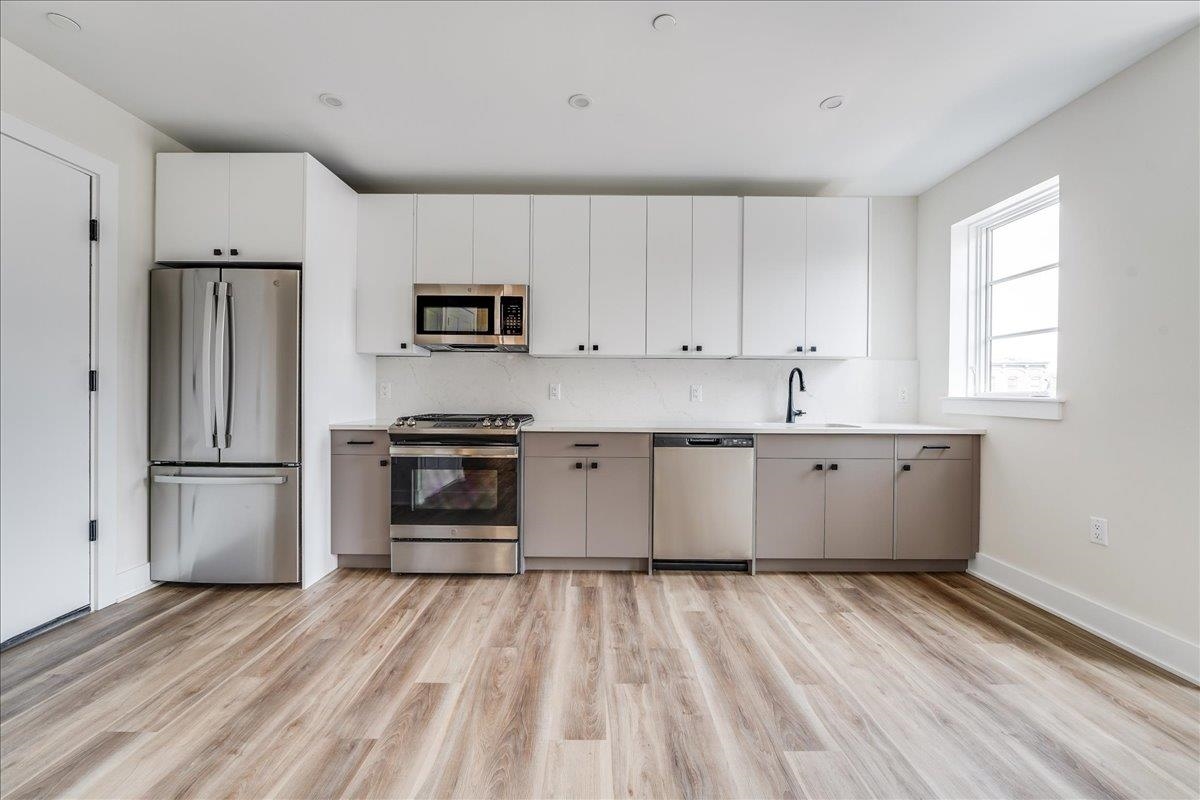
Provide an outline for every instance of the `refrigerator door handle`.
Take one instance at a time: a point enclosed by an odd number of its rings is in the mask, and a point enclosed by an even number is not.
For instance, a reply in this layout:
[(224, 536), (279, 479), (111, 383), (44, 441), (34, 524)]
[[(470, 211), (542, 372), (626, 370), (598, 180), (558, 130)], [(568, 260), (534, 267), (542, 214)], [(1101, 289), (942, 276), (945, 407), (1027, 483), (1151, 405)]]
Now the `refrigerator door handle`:
[(214, 343), (213, 348), (218, 355), (220, 365), (215, 369), (213, 397), (216, 406), (215, 445), (219, 450), (229, 446), (227, 431), (226, 355), (227, 345), (226, 337), (228, 324), (228, 283), (221, 281), (216, 283), (216, 317)]
[(262, 477), (246, 476), (221, 477), (207, 476), (188, 476), (154, 475), (152, 479), (156, 484), (212, 485), (282, 485), (287, 483), (287, 476), (266, 476)]
[(214, 300), (217, 282), (209, 281), (205, 285), (205, 297), (204, 304), (201, 376), (202, 423), (205, 427), (206, 437), (213, 447), (217, 447), (217, 434), (215, 424), (213, 401), (213, 380), (212, 357), (214, 330), (213, 320)]
[(233, 292), (231, 283), (226, 283), (227, 306), (228, 312), (228, 365), (229, 385), (227, 390), (224, 432), (225, 447), (232, 447), (232, 416), (237, 389), (235, 356), (236, 352), (235, 323), (235, 314)]

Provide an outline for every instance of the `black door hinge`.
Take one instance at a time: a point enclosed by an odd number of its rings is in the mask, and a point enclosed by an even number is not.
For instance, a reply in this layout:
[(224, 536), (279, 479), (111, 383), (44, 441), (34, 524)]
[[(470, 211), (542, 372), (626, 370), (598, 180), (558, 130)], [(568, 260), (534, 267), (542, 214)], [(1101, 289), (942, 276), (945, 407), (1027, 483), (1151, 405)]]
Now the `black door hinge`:
[(98, 521), (94, 519), (89, 521), (89, 541), (94, 542), (98, 540)]
[(89, 370), (88, 381), (90, 391), (94, 392), (98, 390), (98, 371), (93, 369), (94, 370)]
[(89, 241), (99, 241), (98, 219), (91, 219), (89, 223)]

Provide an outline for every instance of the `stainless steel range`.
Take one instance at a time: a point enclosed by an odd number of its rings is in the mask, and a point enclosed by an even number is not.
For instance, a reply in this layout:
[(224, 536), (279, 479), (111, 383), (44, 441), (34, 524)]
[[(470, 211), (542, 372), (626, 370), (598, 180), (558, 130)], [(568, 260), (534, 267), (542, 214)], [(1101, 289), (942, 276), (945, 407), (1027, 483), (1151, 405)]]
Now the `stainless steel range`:
[(400, 418), (389, 428), (391, 465), (391, 571), (401, 573), (450, 573), (513, 574), (517, 573), (520, 505), (519, 429), (534, 418), (528, 414), (427, 414)]

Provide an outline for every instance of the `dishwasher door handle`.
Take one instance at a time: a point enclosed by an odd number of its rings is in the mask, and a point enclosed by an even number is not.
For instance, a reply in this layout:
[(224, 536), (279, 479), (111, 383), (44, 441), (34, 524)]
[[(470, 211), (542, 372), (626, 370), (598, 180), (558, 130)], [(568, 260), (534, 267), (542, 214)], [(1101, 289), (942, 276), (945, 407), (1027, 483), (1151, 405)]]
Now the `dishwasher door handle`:
[(721, 440), (717, 438), (710, 438), (688, 437), (685, 442), (689, 446), (720, 446)]

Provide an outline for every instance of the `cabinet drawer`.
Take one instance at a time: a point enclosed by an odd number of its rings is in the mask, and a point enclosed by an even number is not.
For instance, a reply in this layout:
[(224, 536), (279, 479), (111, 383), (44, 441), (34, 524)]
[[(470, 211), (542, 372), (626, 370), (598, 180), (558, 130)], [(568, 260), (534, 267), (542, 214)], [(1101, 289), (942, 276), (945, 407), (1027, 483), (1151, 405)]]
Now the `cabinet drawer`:
[(650, 457), (650, 434), (612, 434), (530, 433), (523, 435), (523, 445), (526, 456), (543, 457), (578, 457), (585, 458), (591, 456), (618, 457)]
[(389, 448), (389, 436), (387, 431), (365, 430), (333, 430), (331, 434), (331, 454), (336, 455), (365, 455), (378, 454), (387, 456)]
[(806, 458), (815, 459), (838, 458), (893, 458), (895, 437), (888, 435), (844, 434), (765, 434), (756, 437), (757, 458)]
[(966, 435), (934, 436), (897, 436), (897, 460), (932, 459), (969, 459), (973, 457), (973, 437)]

